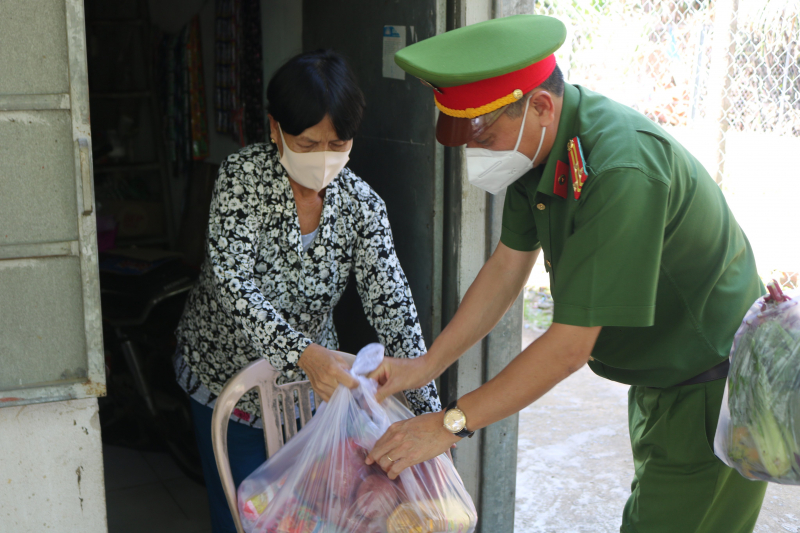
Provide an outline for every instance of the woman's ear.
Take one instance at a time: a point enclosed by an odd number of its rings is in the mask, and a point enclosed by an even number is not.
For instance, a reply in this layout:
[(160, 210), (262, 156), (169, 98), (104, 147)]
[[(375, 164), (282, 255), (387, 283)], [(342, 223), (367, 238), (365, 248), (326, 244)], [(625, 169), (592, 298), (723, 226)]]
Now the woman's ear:
[(283, 151), (282, 141), (279, 129), (278, 123), (269, 113), (268, 116), (270, 127), (270, 141), (278, 147), (279, 153), (282, 157)]
[(533, 94), (529, 101), (529, 113), (533, 113), (539, 118), (539, 122), (542, 127), (549, 127), (554, 121), (556, 112), (553, 97), (548, 91), (541, 90)]

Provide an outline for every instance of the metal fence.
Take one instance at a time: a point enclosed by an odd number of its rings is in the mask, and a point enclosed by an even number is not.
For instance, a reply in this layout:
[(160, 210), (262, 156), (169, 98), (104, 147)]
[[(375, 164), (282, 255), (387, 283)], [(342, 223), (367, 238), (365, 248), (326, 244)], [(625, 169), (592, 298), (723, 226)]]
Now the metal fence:
[(800, 263), (794, 206), (800, 198), (800, 170), (793, 161), (800, 148), (800, 3), (796, 0), (700, 0), (696, 1), (628, 0), (504, 0), (501, 15), (530, 12), (558, 17), (567, 25), (567, 40), (556, 56), (567, 80), (604, 94), (638, 110), (670, 131), (698, 158), (723, 189), (735, 215), (753, 244), (762, 278), (776, 278), (789, 287), (797, 288)]

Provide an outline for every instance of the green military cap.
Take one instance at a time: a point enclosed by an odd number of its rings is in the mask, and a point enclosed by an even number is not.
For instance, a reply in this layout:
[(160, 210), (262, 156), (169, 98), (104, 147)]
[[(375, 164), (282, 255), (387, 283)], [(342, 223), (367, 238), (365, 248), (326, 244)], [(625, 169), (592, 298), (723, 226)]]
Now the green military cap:
[(497, 115), (496, 111), (508, 104), (516, 101), (546, 80), (556, 67), (554, 52), (562, 45), (566, 37), (566, 28), (562, 22), (552, 17), (537, 15), (518, 15), (486, 21), (447, 32), (419, 42), (398, 51), (395, 56), (396, 63), (404, 70), (433, 88), (435, 103), (441, 112), (437, 126), (437, 138), (444, 145), (455, 146), (467, 142), (482, 132)]

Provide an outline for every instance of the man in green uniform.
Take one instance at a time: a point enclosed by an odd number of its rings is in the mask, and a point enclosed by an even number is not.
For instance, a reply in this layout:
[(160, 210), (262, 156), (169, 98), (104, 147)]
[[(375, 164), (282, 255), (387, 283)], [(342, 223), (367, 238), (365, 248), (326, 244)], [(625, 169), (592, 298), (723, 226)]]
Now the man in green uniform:
[(467, 145), (468, 179), (493, 194), (506, 189), (501, 242), (466, 294), (456, 314), (425, 355), (415, 360), (387, 359), (372, 376), (379, 380), (381, 397), (429, 382), (492, 329), (518, 296), (540, 251), (544, 254), (554, 302), (553, 325), (492, 380), (453, 403), (442, 413), (426, 415), (393, 425), (368, 457), (394, 477), (403, 469), (444, 452), (456, 441), (525, 407), (587, 362), (597, 375), (629, 385), (629, 427), (635, 467), (632, 492), (623, 512), (621, 532), (752, 532), (767, 484), (746, 480), (715, 457), (713, 443), (733, 336), (748, 307), (763, 293), (751, 248), (719, 189), (698, 161), (665, 131), (639, 113), (584, 88), (565, 83), (553, 55), (567, 35), (562, 23), (550, 17), (526, 15), (489, 21), (442, 34), (399, 51), (396, 63), (432, 88), (438, 109), (437, 139), (447, 146)]

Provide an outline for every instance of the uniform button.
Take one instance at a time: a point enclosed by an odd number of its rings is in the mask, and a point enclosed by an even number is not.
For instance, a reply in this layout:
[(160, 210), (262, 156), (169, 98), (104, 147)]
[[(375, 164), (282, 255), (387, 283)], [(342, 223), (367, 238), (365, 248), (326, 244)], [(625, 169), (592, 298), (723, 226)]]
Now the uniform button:
[(548, 268), (552, 268), (552, 265), (550, 261), (548, 260), (547, 259), (546, 263), (548, 267)]
[(540, 210), (545, 210), (546, 206), (542, 203), (538, 203), (536, 207)]

